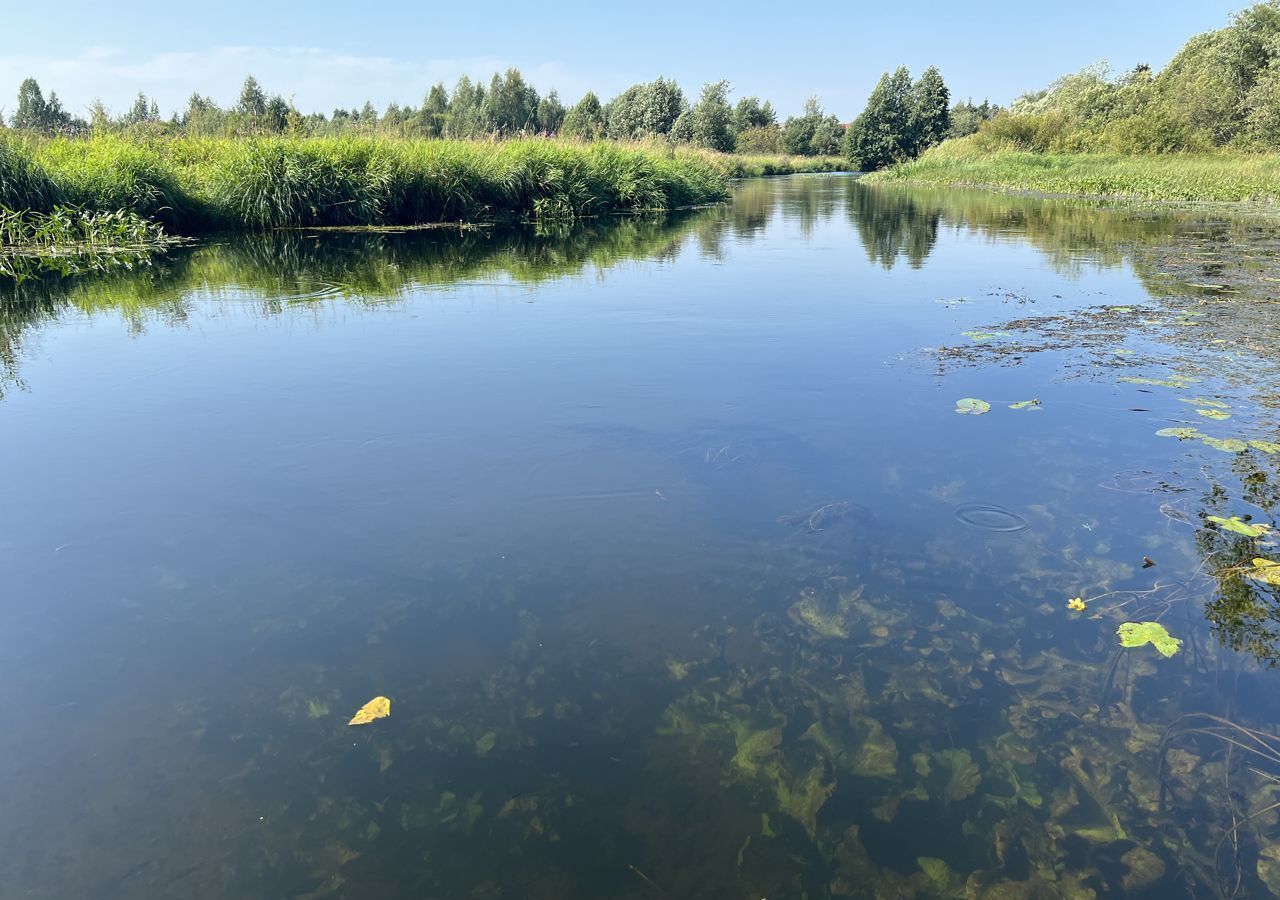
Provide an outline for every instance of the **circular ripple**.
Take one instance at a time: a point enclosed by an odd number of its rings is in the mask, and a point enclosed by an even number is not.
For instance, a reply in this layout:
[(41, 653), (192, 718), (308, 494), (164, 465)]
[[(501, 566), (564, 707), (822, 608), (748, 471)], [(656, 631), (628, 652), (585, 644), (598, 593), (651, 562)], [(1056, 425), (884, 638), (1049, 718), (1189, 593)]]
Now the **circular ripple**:
[(1015, 513), (994, 504), (966, 503), (957, 507), (954, 514), (959, 521), (970, 526), (994, 532), (1016, 532), (1024, 530), (1030, 526), (1027, 520)]

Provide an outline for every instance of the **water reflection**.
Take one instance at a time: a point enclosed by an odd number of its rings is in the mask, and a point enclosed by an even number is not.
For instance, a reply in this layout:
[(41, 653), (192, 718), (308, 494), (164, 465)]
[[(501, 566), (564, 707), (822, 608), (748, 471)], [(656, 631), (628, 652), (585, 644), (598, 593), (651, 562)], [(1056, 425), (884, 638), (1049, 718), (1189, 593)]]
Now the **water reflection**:
[[(900, 192), (826, 177), (744, 182), (733, 204), (672, 219), (624, 221), (557, 233), (293, 234), (207, 243), (134, 273), (26, 284), (3, 304), (4, 359), (30, 386), (0, 403), (8, 597), (0, 654), (0, 704), (19, 712), (0, 735), (1, 882), (18, 896), (356, 897), (934, 897), (1263, 896), (1280, 887), (1277, 726), (1275, 596), (1247, 568), (1277, 552), (1272, 532), (1248, 536), (1219, 523), (1273, 524), (1278, 497), (1268, 347), (1220, 336), (1262, 327), (1270, 233), (1261, 221), (963, 192)], [(1122, 621), (1156, 621), (1184, 643), (1173, 657), (1116, 642)], [(346, 719), (375, 694), (392, 697), (391, 718), (351, 730)], [(959, 397), (985, 397), (986, 416), (955, 416)]]

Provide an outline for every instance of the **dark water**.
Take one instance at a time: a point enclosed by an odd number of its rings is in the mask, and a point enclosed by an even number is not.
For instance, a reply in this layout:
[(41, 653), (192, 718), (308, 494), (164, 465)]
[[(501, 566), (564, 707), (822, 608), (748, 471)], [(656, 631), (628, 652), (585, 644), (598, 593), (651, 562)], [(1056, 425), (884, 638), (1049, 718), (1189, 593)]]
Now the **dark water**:
[[(1241, 535), (1206, 517), (1270, 525), (1277, 501), (1277, 229), (1269, 219), (965, 193), (885, 191), (837, 176), (742, 183), (731, 205), (662, 221), (632, 220), (561, 233), (278, 236), (203, 245), (136, 272), (22, 285), (0, 315), (0, 556), (5, 568), (0, 654), (0, 897), (31, 898), (391, 898), (1260, 897), (1280, 886), (1278, 608), (1251, 560), (1280, 558), (1272, 534)], [(1173, 656), (1118, 645), (1121, 622), (1157, 622), (1183, 643)], [(391, 717), (357, 728), (346, 721), (374, 695), (392, 699)], [(963, 397), (989, 403), (986, 415), (957, 415)]]

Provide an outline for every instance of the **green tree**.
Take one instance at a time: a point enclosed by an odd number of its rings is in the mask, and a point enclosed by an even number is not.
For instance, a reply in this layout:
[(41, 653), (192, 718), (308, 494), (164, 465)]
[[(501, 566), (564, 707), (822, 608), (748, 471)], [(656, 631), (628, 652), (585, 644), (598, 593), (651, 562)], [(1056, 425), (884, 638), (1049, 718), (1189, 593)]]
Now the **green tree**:
[(910, 97), (912, 84), (909, 72), (905, 67), (900, 67), (891, 74), (884, 74), (870, 96), (866, 107), (849, 128), (845, 136), (843, 154), (853, 166), (865, 171), (876, 170), (911, 157), (913, 144), (910, 127)]
[(290, 116), (292, 109), (291, 105), (278, 94), (272, 96), (266, 105), (263, 116), (264, 126), (271, 131), (282, 133), (287, 130)]
[(976, 106), (971, 99), (966, 101), (959, 101), (950, 109), (950, 117), (951, 125), (946, 137), (951, 138), (964, 137), (977, 132), (982, 122), (990, 120), (999, 112), (1001, 108), (984, 100), (982, 104)]
[(100, 98), (95, 98), (90, 108), (90, 127), (95, 131), (104, 131), (109, 129), (112, 124), (109, 112)]
[(253, 75), (248, 75), (243, 83), (237, 105), (237, 111), (244, 115), (256, 120), (264, 116), (266, 112), (267, 100), (265, 93)]
[(488, 129), (507, 135), (534, 130), (537, 125), (537, 113), (539, 98), (536, 90), (525, 82), (518, 68), (509, 68), (503, 76), (494, 75), (484, 102), (484, 117)]
[(596, 93), (588, 91), (581, 100), (568, 111), (561, 127), (560, 134), (565, 137), (589, 140), (597, 139), (603, 136), (605, 129), (605, 112)]
[(915, 156), (946, 139), (951, 128), (950, 111), (950, 93), (938, 69), (930, 65), (912, 87), (909, 98), (909, 128), (911, 141), (910, 154)]
[(777, 124), (777, 117), (770, 103), (766, 100), (762, 105), (756, 96), (748, 96), (740, 99), (734, 108), (732, 128), (735, 134), (739, 134), (753, 128), (764, 128)]
[(465, 74), (458, 81), (452, 93), (446, 124), (446, 133), (451, 138), (468, 138), (477, 136), (485, 131), (484, 108), (485, 93), (483, 86), (475, 83)]
[(837, 117), (825, 115), (817, 97), (810, 97), (806, 102), (803, 115), (799, 117), (789, 117), (784, 124), (781, 137), (783, 149), (789, 154), (806, 156), (835, 154), (839, 152), (844, 133), (843, 127)]
[(674, 81), (660, 77), (652, 82), (631, 86), (607, 105), (605, 111), (608, 136), (617, 139), (632, 139), (652, 135), (666, 136), (687, 105), (682, 91)]
[[(680, 135), (683, 140), (696, 146), (723, 152), (730, 152), (734, 149), (733, 112), (728, 103), (729, 82), (722, 80), (704, 85), (699, 101), (687, 112), (687, 137)], [(677, 129), (678, 121), (673, 126), (673, 140)], [(679, 119), (686, 119), (684, 114)]]
[(132, 106), (124, 118), (125, 124), (131, 125), (146, 122), (151, 120), (150, 111), (150, 105), (144, 92), (139, 91)]
[(16, 129), (36, 131), (43, 129), (46, 121), (46, 102), (41, 89), (36, 79), (27, 77), (20, 85), (18, 93), (18, 101), (17, 108), (11, 119), (12, 127)]
[(555, 90), (551, 90), (538, 104), (536, 117), (538, 130), (547, 134), (556, 134), (560, 131), (566, 115), (566, 111)]
[(420, 112), (423, 125), (424, 133), (431, 137), (439, 137), (443, 135), (449, 111), (449, 98), (448, 93), (443, 83), (437, 83), (428, 92)]
[(18, 104), (11, 123), (15, 129), (36, 131), (48, 134), (73, 130), (85, 124), (78, 122), (64, 110), (55, 92), (51, 92), (46, 100), (36, 78), (27, 78), (19, 85)]

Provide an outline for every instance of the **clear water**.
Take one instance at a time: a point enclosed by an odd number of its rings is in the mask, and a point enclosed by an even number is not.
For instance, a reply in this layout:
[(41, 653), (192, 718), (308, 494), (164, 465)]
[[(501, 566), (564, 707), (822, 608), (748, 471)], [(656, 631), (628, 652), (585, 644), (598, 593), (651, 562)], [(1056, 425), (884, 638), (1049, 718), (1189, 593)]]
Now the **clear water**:
[[(1273, 538), (1226, 532), (1206, 515), (1273, 523), (1276, 489), (1277, 435), (1274, 307), (1280, 252), (1270, 219), (970, 193), (878, 190), (843, 176), (743, 182), (730, 205), (674, 218), (542, 233), (294, 234), (206, 243), (138, 272), (27, 284), (5, 296), (0, 323), (0, 554), (5, 570), (0, 645), (0, 896), (30, 898), (677, 898), (1265, 896), (1280, 885), (1276, 654), (1280, 610), (1265, 585), (1242, 574), (1254, 557), (1280, 559)], [(1184, 643), (1174, 656), (1118, 646), (1124, 621), (1157, 621)], [(346, 721), (374, 695), (391, 698), (391, 717), (357, 728)], [(1243, 451), (1154, 434), (1172, 426), (1246, 443)], [(990, 403), (986, 415), (957, 415), (962, 397)]]

